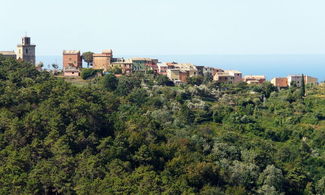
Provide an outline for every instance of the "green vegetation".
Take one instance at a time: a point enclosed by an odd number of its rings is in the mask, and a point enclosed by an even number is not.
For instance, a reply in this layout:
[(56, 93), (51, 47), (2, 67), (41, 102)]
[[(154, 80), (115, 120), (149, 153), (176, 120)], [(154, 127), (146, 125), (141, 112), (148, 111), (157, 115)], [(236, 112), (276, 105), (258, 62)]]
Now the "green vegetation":
[(81, 74), (80, 75), (82, 79), (86, 80), (92, 78), (97, 75), (97, 74), (102, 72), (102, 70), (98, 70), (89, 68), (85, 68), (81, 70)]
[(89, 51), (88, 52), (84, 52), (82, 55), (83, 60), (87, 63), (87, 67), (88, 69), (90, 65), (93, 61), (93, 55), (94, 53)]
[(96, 85), (88, 85), (77, 87), (59, 78), (55, 78), (45, 72), (37, 72), (33, 66), (10, 59), (0, 59), (0, 194), (229, 194), (324, 194), (325, 186), (325, 88), (306, 86), (306, 96), (301, 98), (301, 89), (294, 87), (279, 92), (268, 83), (251, 87), (245, 84), (231, 85), (222, 85), (210, 82), (205, 85), (184, 85), (173, 87), (166, 86), (154, 75), (136, 74), (117, 78), (112, 75), (106, 75), (100, 79)]

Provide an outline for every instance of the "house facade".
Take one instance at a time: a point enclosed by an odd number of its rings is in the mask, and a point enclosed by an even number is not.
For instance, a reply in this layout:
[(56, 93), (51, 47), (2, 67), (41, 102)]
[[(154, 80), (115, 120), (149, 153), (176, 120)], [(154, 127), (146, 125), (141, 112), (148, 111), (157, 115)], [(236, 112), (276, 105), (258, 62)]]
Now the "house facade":
[(305, 76), (305, 84), (312, 85), (318, 85), (318, 79), (314, 77), (309, 76)]
[(79, 50), (64, 50), (63, 53), (63, 68), (66, 69), (70, 67), (74, 67), (80, 69), (82, 66), (82, 61), (81, 54)]
[(167, 73), (168, 65), (165, 63), (159, 63), (157, 64), (158, 68), (158, 74), (167, 75)]
[(112, 61), (113, 55), (113, 53), (111, 49), (107, 49), (109, 50), (103, 50), (102, 53), (94, 53), (93, 56), (93, 69), (101, 69), (105, 72), (109, 70)]
[(224, 72), (228, 74), (229, 75), (233, 76), (234, 77), (233, 82), (234, 83), (238, 83), (242, 82), (242, 73), (240, 71), (234, 70), (225, 70)]
[(288, 81), (288, 85), (289, 87), (295, 85), (293, 86), (300, 87), (301, 87), (302, 83), (302, 79), (303, 79), (302, 75), (290, 75), (287, 77)]
[(232, 75), (227, 72), (219, 72), (215, 74), (213, 78), (213, 80), (219, 83), (232, 84), (235, 82), (235, 76)]
[(3, 57), (16, 59), (16, 53), (13, 51), (0, 51), (0, 55), (4, 56)]
[(263, 75), (246, 75), (245, 77), (244, 75), (243, 81), (247, 83), (248, 84), (260, 84), (265, 82), (266, 81), (266, 77)]
[(282, 88), (287, 88), (289, 86), (288, 83), (288, 78), (284, 77), (280, 77), (278, 78), (273, 78), (271, 81), (271, 82), (275, 87)]

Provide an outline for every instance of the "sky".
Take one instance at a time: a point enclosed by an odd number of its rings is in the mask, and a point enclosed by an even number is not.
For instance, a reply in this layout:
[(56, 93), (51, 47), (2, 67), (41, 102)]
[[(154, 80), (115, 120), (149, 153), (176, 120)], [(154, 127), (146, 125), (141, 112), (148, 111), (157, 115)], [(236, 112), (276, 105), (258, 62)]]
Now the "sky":
[(232, 54), (325, 54), (325, 0), (319, 0), (86, 0), (0, 0), (0, 50), (14, 50), (21, 37), (27, 34), (37, 46), (37, 55), (61, 55), (63, 50), (75, 50), (99, 52), (104, 49), (111, 49), (120, 55), (207, 55)]

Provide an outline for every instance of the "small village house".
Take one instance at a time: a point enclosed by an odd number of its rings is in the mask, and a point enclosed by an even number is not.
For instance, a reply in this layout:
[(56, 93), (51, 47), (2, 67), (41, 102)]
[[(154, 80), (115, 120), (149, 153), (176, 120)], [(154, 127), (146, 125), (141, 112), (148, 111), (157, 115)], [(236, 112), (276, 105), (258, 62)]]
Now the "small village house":
[(305, 84), (308, 85), (318, 85), (318, 79), (314, 77), (309, 76), (305, 76)]
[(0, 55), (4, 56), (3, 57), (16, 59), (16, 53), (13, 51), (0, 51)]
[(234, 77), (233, 83), (238, 83), (242, 82), (242, 73), (240, 71), (234, 70), (225, 70), (224, 72)]
[(167, 76), (170, 80), (174, 82), (176, 81), (180, 81), (180, 75), (179, 77), (180, 70), (176, 69), (167, 69)]
[(246, 75), (245, 77), (244, 75), (243, 81), (247, 83), (248, 84), (260, 84), (265, 82), (266, 81), (266, 77), (263, 75)]
[(159, 63), (157, 64), (158, 68), (158, 74), (164, 75), (168, 75), (167, 74), (168, 65), (165, 63)]
[(271, 82), (274, 86), (279, 88), (279, 89), (283, 88), (287, 88), (289, 86), (288, 83), (288, 78), (286, 77), (280, 77), (278, 78), (273, 78), (271, 81)]
[(218, 72), (214, 75), (213, 80), (219, 83), (232, 84), (234, 83), (235, 78), (236, 77), (232, 75), (227, 72)]
[(302, 75), (290, 75), (287, 77), (288, 81), (288, 85), (289, 87), (293, 85), (298, 86), (296, 87), (301, 87), (302, 83)]
[(124, 58), (116, 59), (117, 58), (113, 59), (113, 61), (110, 66), (110, 70), (114, 68), (118, 68), (121, 69), (123, 75), (124, 74), (131, 74), (132, 72), (132, 62), (128, 60), (122, 59)]
[(158, 68), (157, 63), (158, 65), (158, 59), (145, 58), (137, 57), (136, 58), (132, 58), (128, 60), (132, 63), (133, 72), (134, 71), (142, 71), (153, 70), (154, 72), (158, 72)]

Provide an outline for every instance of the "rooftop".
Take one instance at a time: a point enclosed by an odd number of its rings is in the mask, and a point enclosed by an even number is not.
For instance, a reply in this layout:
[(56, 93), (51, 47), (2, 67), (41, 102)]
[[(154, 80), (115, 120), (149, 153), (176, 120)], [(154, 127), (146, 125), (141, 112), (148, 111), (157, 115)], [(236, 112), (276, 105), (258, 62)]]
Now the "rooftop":
[(112, 49), (105, 49), (107, 50), (103, 50), (102, 53), (105, 54), (103, 53), (107, 53), (111, 54), (112, 53)]
[(240, 71), (236, 70), (225, 70), (225, 72), (238, 73), (242, 73)]
[(149, 58), (137, 57), (133, 58), (130, 59), (133, 61), (150, 61), (153, 59)]
[(245, 75), (244, 78), (252, 78), (265, 79), (265, 76), (263, 75)]
[(65, 50), (64, 49), (63, 54), (80, 54), (80, 51), (78, 50)]
[(0, 54), (5, 55), (15, 55), (17, 54), (13, 51), (0, 51)]

